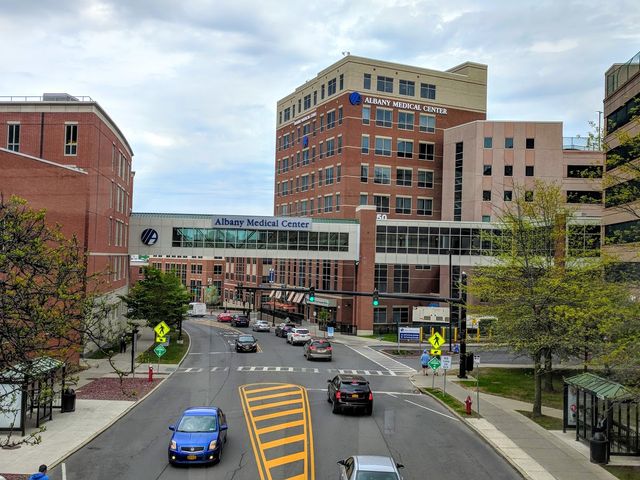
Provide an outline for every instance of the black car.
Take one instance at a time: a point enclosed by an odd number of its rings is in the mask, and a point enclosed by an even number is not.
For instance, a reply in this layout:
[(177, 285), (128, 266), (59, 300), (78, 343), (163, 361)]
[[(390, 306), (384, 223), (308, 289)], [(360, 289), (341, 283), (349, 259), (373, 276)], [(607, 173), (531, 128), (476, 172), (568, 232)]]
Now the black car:
[(247, 316), (241, 315), (236, 315), (232, 321), (232, 326), (237, 327), (248, 327), (249, 325), (249, 319)]
[(328, 401), (333, 404), (332, 412), (337, 413), (344, 409), (351, 408), (363, 409), (366, 415), (371, 415), (373, 410), (373, 395), (368, 381), (363, 377), (359, 375), (338, 374), (332, 379), (328, 379), (328, 391), (327, 389)]
[(294, 323), (288, 323), (284, 324), (281, 324), (276, 327), (275, 332), (276, 336), (283, 337), (281, 338), (286, 338), (288, 333), (291, 329), (299, 327), (298, 326), (298, 325)]
[(239, 335), (236, 339), (235, 344), (235, 348), (236, 352), (257, 352), (257, 342), (256, 338), (251, 335)]

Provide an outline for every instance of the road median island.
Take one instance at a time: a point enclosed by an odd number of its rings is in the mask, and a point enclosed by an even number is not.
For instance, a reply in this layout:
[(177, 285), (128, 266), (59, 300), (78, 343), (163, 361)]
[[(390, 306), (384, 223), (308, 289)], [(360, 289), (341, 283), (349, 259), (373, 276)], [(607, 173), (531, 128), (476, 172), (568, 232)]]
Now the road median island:
[(189, 349), (190, 339), (188, 335), (183, 335), (182, 342), (181, 344), (176, 341), (172, 340), (171, 344), (166, 347), (166, 353), (159, 358), (153, 349), (156, 348), (156, 344), (151, 345), (147, 350), (139, 354), (136, 360), (138, 364), (180, 364)]

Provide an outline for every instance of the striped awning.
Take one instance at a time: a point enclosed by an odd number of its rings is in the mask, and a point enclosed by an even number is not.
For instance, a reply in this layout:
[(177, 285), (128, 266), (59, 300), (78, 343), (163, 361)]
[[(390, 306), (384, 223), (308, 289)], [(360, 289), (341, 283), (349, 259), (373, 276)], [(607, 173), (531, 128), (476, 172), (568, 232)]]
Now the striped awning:
[(275, 296), (276, 299), (280, 299), (282, 295), (282, 291), (276, 291)]
[(273, 290), (272, 290), (269, 295), (269, 298), (273, 298), (276, 292)]
[(292, 302), (293, 302), (294, 297), (296, 296), (296, 292), (290, 292), (287, 298), (287, 301)]
[(305, 293), (303, 292), (301, 292), (297, 294), (294, 299), (294, 303), (303, 303), (304, 297), (305, 297)]

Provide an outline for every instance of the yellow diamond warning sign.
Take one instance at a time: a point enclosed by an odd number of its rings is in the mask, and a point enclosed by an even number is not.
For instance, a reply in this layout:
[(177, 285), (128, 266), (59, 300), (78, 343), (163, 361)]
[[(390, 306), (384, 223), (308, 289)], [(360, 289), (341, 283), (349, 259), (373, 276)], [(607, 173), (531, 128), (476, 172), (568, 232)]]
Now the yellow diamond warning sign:
[(435, 348), (433, 349), (439, 349), (439, 347), (443, 344), (444, 344), (445, 340), (440, 333), (436, 332), (428, 338), (429, 343)]
[(168, 332), (170, 331), (170, 327), (163, 321), (159, 322), (154, 328), (154, 330), (156, 333), (158, 337), (165, 337)]

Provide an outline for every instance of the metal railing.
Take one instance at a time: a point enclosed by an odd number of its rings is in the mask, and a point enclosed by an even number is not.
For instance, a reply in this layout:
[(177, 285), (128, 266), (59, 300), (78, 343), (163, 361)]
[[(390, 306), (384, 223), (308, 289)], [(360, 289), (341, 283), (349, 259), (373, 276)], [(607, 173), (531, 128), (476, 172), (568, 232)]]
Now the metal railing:
[(34, 102), (57, 101), (89, 102), (95, 102), (90, 96), (73, 96), (65, 94), (47, 94), (47, 96), (0, 96), (0, 102)]
[(593, 151), (597, 151), (601, 150), (601, 141), (596, 137), (563, 137), (563, 150), (570, 150)]
[(606, 78), (606, 94), (608, 96), (615, 92), (637, 73), (640, 71), (640, 51), (629, 60), (629, 61), (615, 69), (615, 70), (608, 74)]

